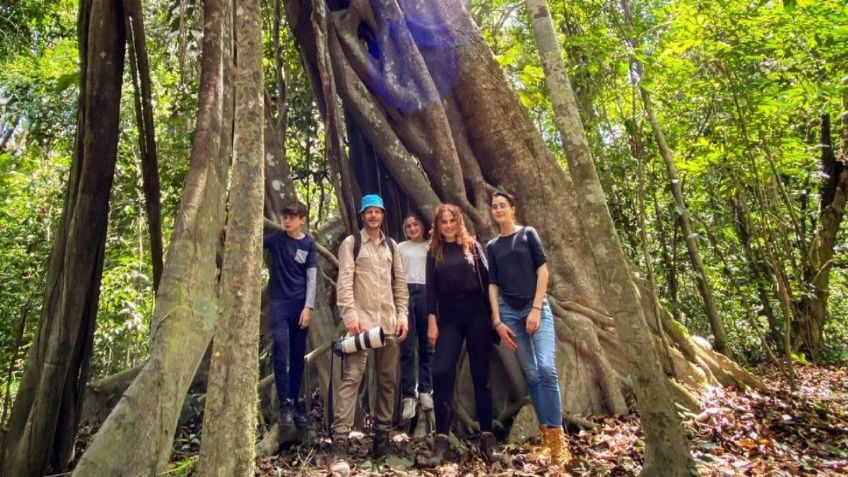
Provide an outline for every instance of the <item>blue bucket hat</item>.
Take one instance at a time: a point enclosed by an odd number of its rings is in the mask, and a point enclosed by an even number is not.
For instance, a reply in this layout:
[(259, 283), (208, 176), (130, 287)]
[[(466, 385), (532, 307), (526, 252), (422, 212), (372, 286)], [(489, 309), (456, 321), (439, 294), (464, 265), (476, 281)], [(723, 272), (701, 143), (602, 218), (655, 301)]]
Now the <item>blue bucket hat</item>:
[(360, 214), (370, 207), (378, 207), (384, 211), (385, 209), (383, 199), (379, 195), (375, 194), (366, 195), (362, 198), (361, 205), (359, 212)]

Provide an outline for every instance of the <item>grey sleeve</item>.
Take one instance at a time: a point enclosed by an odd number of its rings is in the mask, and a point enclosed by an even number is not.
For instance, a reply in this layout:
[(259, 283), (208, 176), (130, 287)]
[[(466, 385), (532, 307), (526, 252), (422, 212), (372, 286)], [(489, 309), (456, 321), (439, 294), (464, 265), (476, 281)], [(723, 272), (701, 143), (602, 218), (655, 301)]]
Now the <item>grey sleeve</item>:
[(306, 269), (306, 289), (305, 306), (311, 309), (315, 309), (315, 301), (317, 282), (317, 267), (311, 267)]

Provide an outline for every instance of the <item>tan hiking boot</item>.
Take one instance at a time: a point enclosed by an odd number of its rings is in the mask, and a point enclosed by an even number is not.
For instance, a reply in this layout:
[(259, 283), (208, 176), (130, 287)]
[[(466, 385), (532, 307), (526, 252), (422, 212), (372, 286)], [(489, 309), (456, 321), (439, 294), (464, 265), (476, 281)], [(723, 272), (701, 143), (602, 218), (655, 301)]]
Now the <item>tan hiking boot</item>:
[(550, 454), (551, 464), (562, 466), (564, 468), (569, 464), (572, 458), (564, 433), (562, 426), (542, 426), (543, 447), (549, 450)]

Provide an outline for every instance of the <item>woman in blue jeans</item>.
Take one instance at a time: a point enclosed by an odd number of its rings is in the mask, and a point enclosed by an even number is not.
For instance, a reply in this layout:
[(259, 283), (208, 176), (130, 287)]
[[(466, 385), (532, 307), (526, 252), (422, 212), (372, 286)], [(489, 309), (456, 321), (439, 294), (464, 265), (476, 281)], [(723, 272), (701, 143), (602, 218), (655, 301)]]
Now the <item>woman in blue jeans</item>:
[(538, 233), (533, 227), (517, 225), (515, 221), (515, 200), (510, 194), (499, 191), (492, 194), (491, 205), (492, 216), (499, 227), (499, 234), (486, 245), (489, 262), (489, 295), (492, 306), (493, 326), (504, 344), (514, 351), (524, 375), (532, 402), (541, 426), (543, 449), (550, 453), (552, 463), (565, 466), (571, 458), (563, 432), (562, 421), (561, 396), (556, 364), (556, 340), (553, 316), (545, 296), (549, 277), (545, 252)]

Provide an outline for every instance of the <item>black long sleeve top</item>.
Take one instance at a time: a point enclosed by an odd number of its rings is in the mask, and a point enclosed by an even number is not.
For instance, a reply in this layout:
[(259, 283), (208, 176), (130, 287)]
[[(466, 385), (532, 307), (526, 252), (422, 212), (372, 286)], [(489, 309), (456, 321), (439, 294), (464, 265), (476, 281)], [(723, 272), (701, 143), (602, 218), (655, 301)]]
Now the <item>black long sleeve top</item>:
[(456, 243), (443, 243), (443, 260), (437, 263), (433, 253), (428, 251), (426, 265), (426, 281), (428, 313), (440, 316), (446, 314), (462, 313), (468, 310), (455, 309), (457, 305), (468, 302), (467, 298), (478, 296), (484, 300), (488, 282), (488, 266), (480, 244), (475, 241), (472, 256), (466, 257), (463, 253), (462, 247)]

